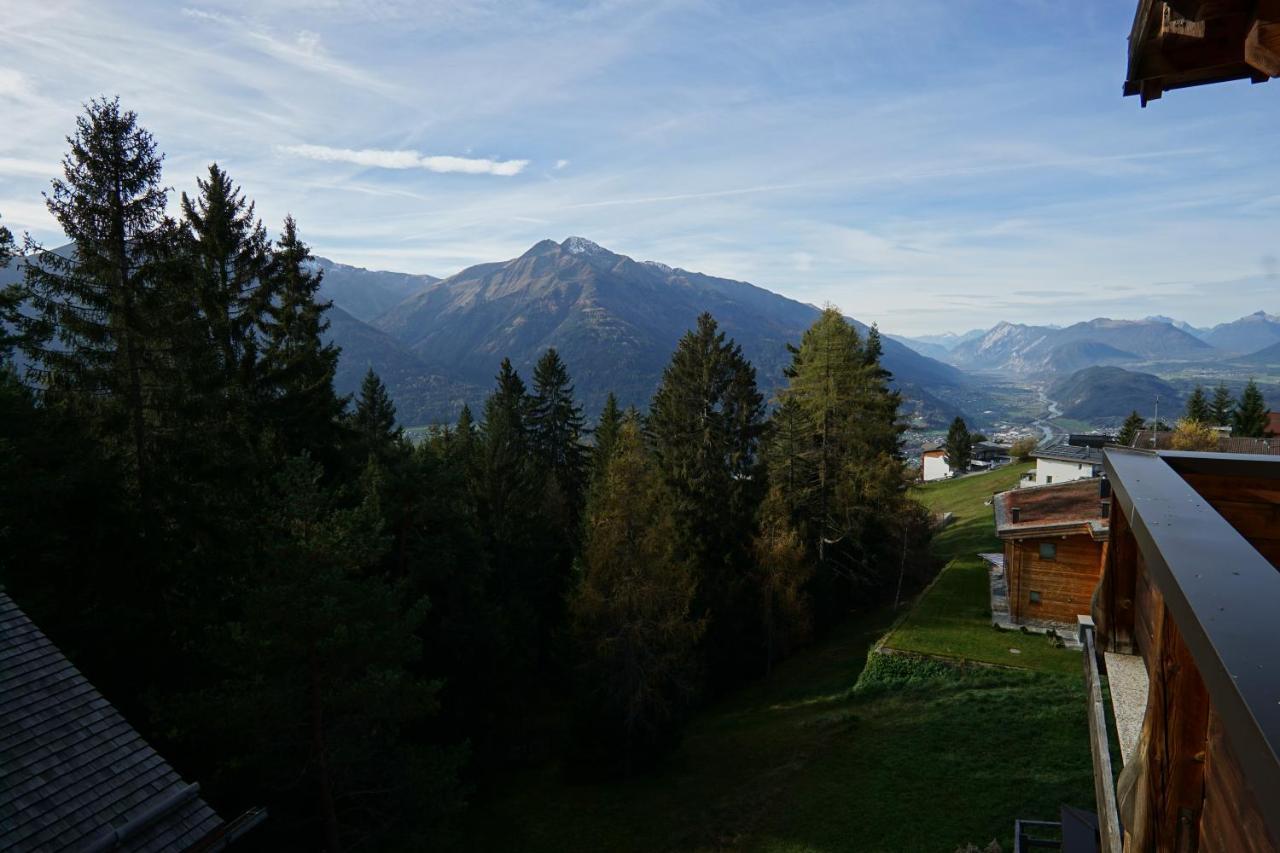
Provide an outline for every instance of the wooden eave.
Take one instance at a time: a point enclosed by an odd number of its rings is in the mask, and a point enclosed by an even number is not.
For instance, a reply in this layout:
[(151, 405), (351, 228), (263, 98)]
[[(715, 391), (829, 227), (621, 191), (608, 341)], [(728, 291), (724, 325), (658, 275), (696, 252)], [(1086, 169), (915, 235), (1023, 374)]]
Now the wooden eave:
[(1280, 0), (1140, 0), (1129, 39), (1129, 57), (1127, 78), (1123, 90), (1126, 96), (1139, 95), (1143, 106), (1172, 89), (1243, 79), (1258, 83), (1280, 75)]

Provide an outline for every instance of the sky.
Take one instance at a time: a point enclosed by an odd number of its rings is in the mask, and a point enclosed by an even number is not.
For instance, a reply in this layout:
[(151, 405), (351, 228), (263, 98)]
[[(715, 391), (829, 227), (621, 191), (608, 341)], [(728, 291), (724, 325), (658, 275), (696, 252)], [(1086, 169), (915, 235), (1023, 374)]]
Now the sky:
[(700, 0), (553, 2), (477, 0), (175, 0), (0, 0), (0, 223), (54, 246), (61, 237), (42, 200), (84, 101), (117, 94), (166, 152), (165, 184), (182, 193), (215, 160), (242, 186), (271, 230), (290, 212), (316, 253), (352, 265), (445, 276), (472, 264), (516, 257), (540, 239), (580, 235), (635, 258), (748, 281), (805, 302), (837, 305), (850, 315), (908, 336), (991, 326), (998, 321), (1062, 324), (1102, 316), (1131, 319), (1159, 313), (1206, 326), (1261, 309), (1280, 314), (1280, 83), (1241, 82), (1170, 92), (1144, 109), (1121, 93), (1134, 0), (947, 0), (735, 3)]

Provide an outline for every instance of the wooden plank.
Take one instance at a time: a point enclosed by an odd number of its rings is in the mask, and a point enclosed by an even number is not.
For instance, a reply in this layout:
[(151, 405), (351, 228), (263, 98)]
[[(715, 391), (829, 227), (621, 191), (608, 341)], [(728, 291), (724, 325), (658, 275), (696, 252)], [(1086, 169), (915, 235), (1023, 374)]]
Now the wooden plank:
[(1275, 0), (1258, 0), (1255, 16), (1245, 41), (1244, 54), (1247, 63), (1273, 77), (1280, 77), (1280, 3)]
[(1221, 718), (1211, 708), (1208, 721), (1204, 779), (1204, 803), (1200, 824), (1200, 852), (1208, 853), (1273, 853), (1278, 847), (1269, 834), (1259, 810), (1255, 793), (1247, 785), (1240, 767), (1226, 738)]
[(1160, 719), (1156, 728), (1165, 735), (1154, 742), (1152, 752), (1159, 765), (1153, 799), (1157, 850), (1194, 851), (1198, 838), (1199, 819), (1204, 797), (1204, 759), (1208, 727), (1209, 701), (1206, 688), (1173, 619), (1166, 611), (1162, 626), (1160, 642), (1159, 680), (1150, 687), (1157, 694)]
[(1090, 739), (1094, 770), (1095, 794), (1099, 822), (1102, 853), (1122, 853), (1119, 816), (1114, 786), (1104, 707), (1099, 676), (1093, 629), (1086, 627), (1083, 631), (1084, 647), (1083, 652), (1085, 681), (1088, 694), (1088, 709)]

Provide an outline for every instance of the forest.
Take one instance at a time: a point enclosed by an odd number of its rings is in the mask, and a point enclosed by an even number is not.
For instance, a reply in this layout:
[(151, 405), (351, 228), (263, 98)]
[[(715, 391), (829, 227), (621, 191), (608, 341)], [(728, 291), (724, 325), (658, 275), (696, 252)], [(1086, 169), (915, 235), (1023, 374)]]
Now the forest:
[(553, 762), (582, 781), (640, 774), (677, 746), (689, 716), (858, 612), (917, 588), (932, 572), (929, 514), (909, 497), (898, 403), (875, 328), (863, 336), (832, 307), (793, 346), (783, 388), (760, 388), (754, 367), (708, 313), (690, 320), (647, 410), (622, 409), (613, 397), (590, 425), (574, 395), (571, 367), (549, 348), (526, 381), (503, 359), (484, 407), (409, 441), (383, 384), (371, 370), (354, 400), (334, 393), (338, 349), (324, 343), (326, 309), (308, 247), (291, 217), (272, 240), (243, 189), (216, 163), (174, 199), (156, 142), (118, 98), (86, 103), (45, 201), (73, 249), (60, 254), (0, 228), (0, 261), (23, 265), (23, 281), (0, 293), (0, 583), (103, 693), (225, 815), (264, 805), (271, 816), (246, 842), (262, 849), (422, 849), (424, 839), (448, 847), (456, 817), (505, 766)]

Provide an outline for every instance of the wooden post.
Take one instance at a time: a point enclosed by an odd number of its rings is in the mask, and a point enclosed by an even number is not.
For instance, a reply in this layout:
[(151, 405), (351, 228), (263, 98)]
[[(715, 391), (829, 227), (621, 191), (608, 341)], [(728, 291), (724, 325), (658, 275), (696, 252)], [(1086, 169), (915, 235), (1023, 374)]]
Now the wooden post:
[(1096, 803), (1098, 814), (1102, 853), (1122, 853), (1119, 817), (1111, 762), (1106, 723), (1106, 711), (1102, 695), (1097, 662), (1093, 628), (1083, 624), (1080, 629), (1083, 646), (1084, 671), (1087, 694), (1090, 742), (1093, 760)]

